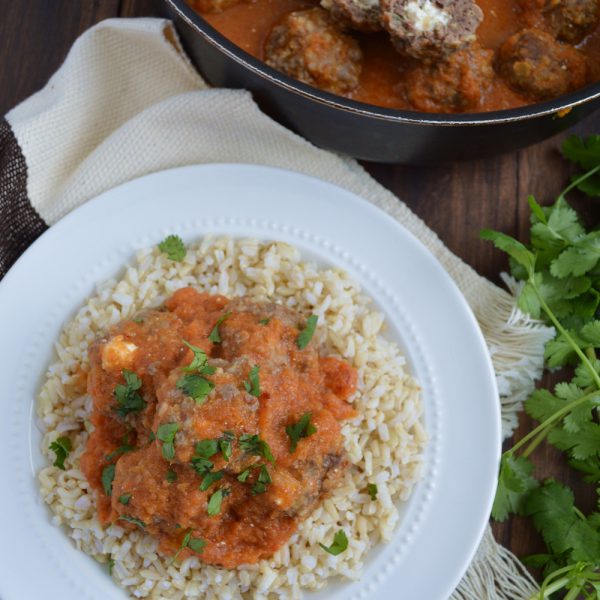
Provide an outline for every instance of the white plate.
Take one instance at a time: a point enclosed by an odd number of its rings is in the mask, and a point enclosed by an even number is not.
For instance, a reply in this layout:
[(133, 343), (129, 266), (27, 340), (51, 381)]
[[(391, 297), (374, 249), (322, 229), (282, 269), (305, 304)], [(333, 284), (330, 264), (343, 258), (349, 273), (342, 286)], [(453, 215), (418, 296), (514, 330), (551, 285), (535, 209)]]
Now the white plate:
[(284, 240), (300, 248), (307, 257), (338, 266), (350, 273), (386, 314), (388, 326), (407, 354), (410, 367), (422, 386), (425, 406), (425, 426), (430, 436), (424, 477), (403, 509), (403, 517), (392, 542), (374, 550), (359, 581), (328, 586), (318, 597), (342, 600), (357, 598), (443, 600), (449, 596), (470, 562), (486, 525), (493, 497), (500, 450), (500, 420), (495, 379), (483, 338), (470, 310), (449, 276), (421, 243), (388, 216), (365, 201), (341, 189), (306, 176), (263, 167), (234, 165), (205, 165), (160, 172), (117, 187), (76, 210), (46, 232), (20, 259), (0, 284), (1, 333), (0, 338), (0, 470), (1, 568), (0, 593), (1, 600), (63, 599), (119, 599), (125, 596), (96, 561), (76, 550), (62, 530), (52, 525), (50, 512), (39, 498), (35, 474), (43, 463), (39, 449), (40, 435), (34, 425), (34, 400), (60, 330), (94, 288), (95, 284), (116, 275), (137, 249), (155, 244), (172, 232), (188, 240), (215, 233)]

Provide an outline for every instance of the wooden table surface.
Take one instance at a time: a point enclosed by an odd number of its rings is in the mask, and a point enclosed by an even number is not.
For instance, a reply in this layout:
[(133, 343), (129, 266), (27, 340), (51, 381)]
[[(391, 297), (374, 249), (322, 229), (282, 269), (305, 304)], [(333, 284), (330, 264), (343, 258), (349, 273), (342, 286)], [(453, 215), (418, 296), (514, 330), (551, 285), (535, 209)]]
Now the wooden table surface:
[[(525, 237), (528, 230), (527, 194), (534, 194), (541, 203), (551, 202), (568, 179), (570, 169), (559, 157), (557, 150), (564, 135), (525, 150), (489, 159), (429, 167), (413, 167), (370, 164), (365, 165), (374, 177), (396, 194), (437, 233), (449, 248), (483, 275), (498, 282), (498, 275), (507, 265), (504, 257), (489, 245), (479, 240), (478, 233), (484, 227), (499, 229), (517, 237)], [(155, 13), (150, 0), (0, 0), (0, 115), (44, 85), (49, 77), (61, 63), (77, 36), (98, 21), (113, 17), (151, 16)], [(558, 453), (542, 446), (534, 455), (539, 475), (552, 475), (574, 487), (581, 509), (592, 510), (594, 491), (569, 469)], [(528, 523), (520, 519), (512, 519), (506, 523), (493, 525), (497, 538), (520, 556), (541, 549), (539, 537)], [(576, 127), (575, 132), (583, 134), (600, 133), (600, 110)], [(530, 427), (529, 419), (523, 416), (517, 437)]]

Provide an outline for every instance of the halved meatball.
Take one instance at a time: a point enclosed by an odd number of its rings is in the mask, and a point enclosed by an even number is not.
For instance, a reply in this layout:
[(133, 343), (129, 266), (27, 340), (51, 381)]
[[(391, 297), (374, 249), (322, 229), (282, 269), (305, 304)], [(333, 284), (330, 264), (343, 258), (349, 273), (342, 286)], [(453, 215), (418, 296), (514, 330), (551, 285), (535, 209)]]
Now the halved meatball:
[(397, 50), (418, 59), (434, 61), (467, 46), (475, 40), (475, 33), (483, 18), (483, 13), (474, 0), (381, 0), (382, 22), (385, 28), (390, 33), (392, 41)]
[(201, 13), (219, 13), (231, 7), (241, 3), (243, 0), (191, 0), (190, 5), (197, 11)]
[(534, 100), (548, 100), (582, 87), (587, 81), (587, 66), (585, 57), (574, 48), (556, 41), (550, 34), (536, 29), (524, 29), (508, 38), (499, 50), (497, 62), (497, 70), (513, 88)]
[(494, 74), (492, 64), (494, 53), (475, 44), (467, 48), (456, 52), (446, 59), (430, 64), (422, 64), (407, 72), (405, 80), (407, 97), (414, 108), (428, 112), (461, 112), (477, 107), (483, 94), (490, 83)]
[(327, 12), (319, 7), (289, 13), (271, 32), (265, 45), (265, 60), (267, 64), (303, 82), (336, 94), (349, 94), (358, 84), (362, 66), (362, 53), (357, 41), (341, 32)]
[(380, 0), (321, 0), (321, 6), (330, 12), (332, 16), (342, 27), (364, 32), (372, 32), (382, 30)]
[[(600, 0), (521, 0), (522, 7), (527, 11), (526, 20), (547, 30), (560, 40), (572, 44), (577, 44), (600, 23)], [(542, 23), (539, 18), (536, 22), (536, 17), (541, 17)]]

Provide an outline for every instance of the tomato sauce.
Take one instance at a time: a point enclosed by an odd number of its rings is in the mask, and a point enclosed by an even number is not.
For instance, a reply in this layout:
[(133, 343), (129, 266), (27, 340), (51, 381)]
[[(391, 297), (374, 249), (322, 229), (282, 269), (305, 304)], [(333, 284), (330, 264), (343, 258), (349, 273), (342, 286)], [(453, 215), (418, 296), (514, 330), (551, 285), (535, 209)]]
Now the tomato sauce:
[[(414, 109), (409, 100), (404, 83), (407, 71), (412, 68), (418, 70), (422, 67), (417, 61), (401, 56), (393, 47), (386, 33), (365, 34), (351, 33), (360, 43), (364, 58), (362, 72), (358, 87), (349, 97), (362, 102), (394, 109)], [(273, 26), (288, 12), (318, 5), (318, 0), (248, 0), (218, 13), (209, 13), (201, 15), (217, 30), (240, 47), (260, 60), (264, 60), (264, 44)], [(477, 38), (482, 47), (496, 51), (504, 41), (526, 25), (518, 0), (477, 0), (484, 14), (484, 19), (477, 32)], [(475, 107), (470, 108), (470, 112), (481, 112), (519, 107), (531, 103), (529, 99), (515, 91), (498, 75), (494, 75), (492, 80)], [(600, 32), (597, 27), (578, 47), (587, 59), (590, 81), (600, 80)]]
[[(81, 460), (81, 468), (96, 493), (99, 519), (105, 524), (115, 522), (126, 528), (140, 527), (158, 538), (163, 551), (182, 558), (195, 552), (203, 561), (228, 568), (257, 561), (273, 554), (292, 534), (303, 519), (339, 481), (347, 466), (341, 436), (341, 422), (356, 415), (348, 401), (356, 389), (357, 373), (350, 365), (334, 357), (320, 357), (314, 341), (302, 347), (300, 335), (307, 325), (305, 317), (279, 305), (207, 295), (187, 288), (177, 291), (161, 309), (147, 311), (117, 325), (91, 346), (88, 391), (95, 401), (91, 421), (94, 427)], [(193, 387), (202, 379), (204, 388)]]

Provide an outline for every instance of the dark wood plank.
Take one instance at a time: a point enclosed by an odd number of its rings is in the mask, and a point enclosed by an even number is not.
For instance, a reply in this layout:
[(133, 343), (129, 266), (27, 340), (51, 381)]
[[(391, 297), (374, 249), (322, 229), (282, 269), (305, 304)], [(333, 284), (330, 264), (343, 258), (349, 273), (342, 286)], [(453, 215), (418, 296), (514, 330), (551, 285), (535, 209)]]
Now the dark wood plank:
[(100, 20), (118, 15), (119, 0), (51, 0), (21, 0), (17, 2), (9, 0), (0, 0), (0, 79), (2, 92), (0, 96), (0, 114), (3, 114), (19, 102), (41, 88), (62, 62), (72, 44), (79, 34)]
[[(568, 179), (571, 169), (560, 157), (557, 150), (564, 135), (533, 147), (507, 155), (465, 163), (456, 163), (427, 168), (366, 164), (367, 170), (379, 181), (395, 193), (436, 232), (449, 248), (483, 275), (497, 282), (499, 273), (507, 268), (506, 259), (489, 245), (479, 240), (479, 231), (486, 226), (524, 238), (528, 231), (527, 195), (533, 193), (541, 203), (550, 203)], [(0, 84), (3, 92), (0, 96), (0, 113), (4, 112), (42, 86), (59, 65), (73, 42), (80, 33), (101, 19), (114, 16), (132, 17), (156, 15), (155, 0), (52, 0), (23, 0), (19, 2), (0, 0)], [(590, 510), (595, 491), (569, 468), (559, 453), (543, 445), (534, 454), (537, 472), (542, 477), (553, 476), (569, 484), (575, 490), (579, 505), (584, 510)], [(521, 556), (542, 549), (541, 541), (529, 522), (522, 519), (511, 519), (507, 523), (493, 525), (499, 540)], [(600, 132), (600, 111), (575, 128), (578, 133)], [(598, 219), (598, 209), (589, 200), (579, 199), (575, 203), (591, 219)], [(523, 416), (514, 439), (522, 437), (533, 425), (529, 417)], [(545, 377), (544, 384), (549, 385), (551, 379)]]

